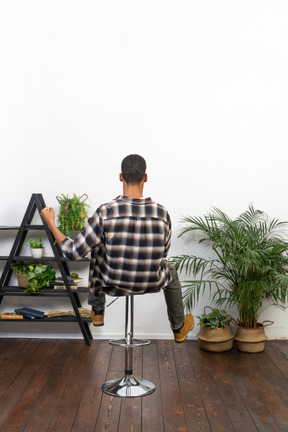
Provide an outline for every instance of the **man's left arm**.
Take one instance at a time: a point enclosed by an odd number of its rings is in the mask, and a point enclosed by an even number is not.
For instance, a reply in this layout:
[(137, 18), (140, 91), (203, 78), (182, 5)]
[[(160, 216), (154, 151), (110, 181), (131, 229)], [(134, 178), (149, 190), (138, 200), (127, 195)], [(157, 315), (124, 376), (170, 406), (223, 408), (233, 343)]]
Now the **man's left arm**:
[(165, 244), (164, 249), (165, 247), (164, 256), (165, 257), (167, 257), (169, 249), (170, 249), (172, 233), (171, 220), (169, 214), (167, 214), (166, 229)]

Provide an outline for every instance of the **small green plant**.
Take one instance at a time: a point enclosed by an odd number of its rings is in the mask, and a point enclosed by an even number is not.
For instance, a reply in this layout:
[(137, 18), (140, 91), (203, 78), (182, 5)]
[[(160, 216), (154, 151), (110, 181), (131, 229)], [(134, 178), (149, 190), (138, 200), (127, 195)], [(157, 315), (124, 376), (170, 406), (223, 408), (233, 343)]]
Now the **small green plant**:
[(23, 261), (19, 261), (17, 262), (16, 262), (11, 265), (11, 269), (15, 271), (15, 272), (19, 274), (26, 275), (28, 274), (28, 264)]
[(44, 248), (43, 247), (42, 241), (41, 237), (38, 241), (38, 239), (34, 239), (30, 238), (32, 239), (28, 239), (28, 244), (31, 248), (36, 249)]
[(27, 264), (23, 261), (19, 261), (12, 264), (11, 268), (18, 273), (27, 275), (27, 282), (28, 288), (24, 291), (29, 295), (39, 291), (46, 286), (48, 287), (51, 281), (54, 281), (56, 273), (52, 266), (36, 262), (35, 263)]
[[(83, 229), (85, 221), (88, 217), (87, 211), (86, 209), (91, 207), (84, 201), (88, 198), (86, 194), (79, 197), (77, 197), (74, 192), (72, 199), (67, 195), (61, 193), (61, 197), (57, 197), (60, 207), (57, 222), (59, 230), (66, 236), (70, 236), (71, 231), (75, 231), (79, 232)], [(83, 197), (87, 197), (84, 199), (83, 201)]]
[(230, 314), (229, 314), (223, 309), (221, 310), (217, 308), (212, 309), (210, 313), (206, 314), (205, 311), (206, 307), (203, 312), (205, 313), (200, 316), (196, 316), (199, 320), (199, 321), (198, 325), (203, 326), (209, 327), (213, 329), (218, 328), (224, 328), (228, 326), (232, 318)]

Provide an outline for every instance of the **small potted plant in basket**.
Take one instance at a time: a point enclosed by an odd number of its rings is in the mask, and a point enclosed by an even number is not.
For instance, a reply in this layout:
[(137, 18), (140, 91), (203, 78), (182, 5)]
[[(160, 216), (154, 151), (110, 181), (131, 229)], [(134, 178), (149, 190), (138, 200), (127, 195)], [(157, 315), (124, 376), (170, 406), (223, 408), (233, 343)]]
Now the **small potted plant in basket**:
[(62, 194), (56, 197), (60, 205), (57, 223), (59, 230), (65, 235), (69, 237), (72, 231), (78, 233), (84, 228), (84, 224), (88, 217), (87, 210), (90, 206), (85, 202), (88, 198), (87, 193), (79, 197), (74, 193), (73, 197), (69, 198), (68, 194)]
[(38, 259), (38, 258), (42, 258), (43, 254), (43, 248), (42, 239), (34, 239), (30, 238), (32, 239), (28, 239), (28, 245), (30, 246), (31, 252), (32, 257)]
[[(227, 351), (231, 349), (233, 345), (233, 340), (235, 336), (231, 329), (230, 324), (232, 317), (225, 310), (216, 308), (213, 309), (207, 305), (204, 309), (204, 314), (196, 317), (199, 319), (200, 330), (197, 336), (200, 348), (206, 351), (215, 352), (222, 352)], [(205, 313), (207, 308), (211, 309), (211, 312)]]
[(25, 291), (28, 295), (36, 293), (45, 287), (49, 287), (51, 282), (55, 280), (56, 271), (54, 269), (51, 265), (46, 265), (42, 263), (38, 262), (30, 263), (26, 263), (22, 261), (17, 261), (11, 265), (11, 269), (15, 271), (16, 273), (19, 287), (26, 288)]

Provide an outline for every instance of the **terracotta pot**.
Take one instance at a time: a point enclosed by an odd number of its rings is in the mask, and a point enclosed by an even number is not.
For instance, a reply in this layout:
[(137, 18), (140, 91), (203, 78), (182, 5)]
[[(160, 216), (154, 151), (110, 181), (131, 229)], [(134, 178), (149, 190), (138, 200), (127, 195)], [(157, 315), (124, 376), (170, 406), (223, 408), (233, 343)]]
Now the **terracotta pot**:
[(215, 352), (222, 352), (227, 351), (231, 349), (233, 345), (233, 340), (235, 336), (230, 326), (224, 328), (220, 328), (212, 329), (210, 327), (202, 326), (201, 325), (199, 333), (198, 332), (197, 336), (200, 348), (206, 351)]
[[(257, 323), (257, 328), (252, 328), (242, 327), (238, 325), (236, 334), (235, 339), (237, 342), (237, 347), (240, 351), (250, 353), (256, 353), (264, 351), (265, 347), (265, 342), (267, 339), (265, 332), (265, 326), (273, 324), (272, 321), (265, 321), (262, 323)], [(263, 324), (269, 322), (269, 324)]]

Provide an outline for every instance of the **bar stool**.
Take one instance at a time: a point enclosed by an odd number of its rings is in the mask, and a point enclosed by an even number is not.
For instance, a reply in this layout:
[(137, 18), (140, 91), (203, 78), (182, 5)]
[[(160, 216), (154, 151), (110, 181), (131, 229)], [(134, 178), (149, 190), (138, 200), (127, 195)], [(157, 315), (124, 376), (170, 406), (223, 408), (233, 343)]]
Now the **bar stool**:
[(144, 339), (134, 339), (133, 335), (134, 319), (134, 295), (131, 294), (126, 297), (125, 324), (125, 338), (118, 340), (110, 340), (109, 343), (113, 345), (120, 346), (125, 348), (125, 369), (123, 377), (108, 381), (103, 384), (102, 387), (103, 392), (113, 396), (124, 397), (134, 397), (147, 395), (153, 392), (156, 388), (153, 383), (144, 379), (138, 379), (133, 376), (133, 348), (150, 344), (150, 340)]

